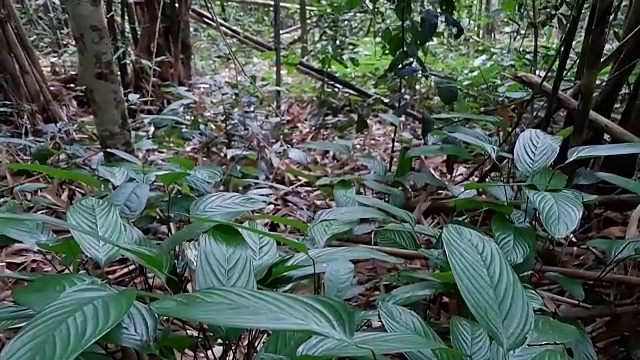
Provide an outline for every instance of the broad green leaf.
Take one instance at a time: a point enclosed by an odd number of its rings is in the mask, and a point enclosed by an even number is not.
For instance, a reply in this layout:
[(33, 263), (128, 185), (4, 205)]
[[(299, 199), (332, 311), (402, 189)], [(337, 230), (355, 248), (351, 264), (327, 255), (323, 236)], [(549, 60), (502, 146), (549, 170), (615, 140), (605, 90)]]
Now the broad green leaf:
[(458, 89), (456, 84), (452, 79), (436, 76), (433, 77), (436, 88), (439, 97), (443, 104), (448, 105), (453, 105), (458, 99)]
[(293, 265), (304, 266), (312, 266), (315, 260), (315, 264), (328, 263), (341, 260), (347, 260), (351, 261), (356, 260), (361, 260), (374, 259), (384, 261), (391, 263), (401, 263), (404, 261), (400, 259), (375, 250), (363, 247), (331, 247), (333, 248), (310, 249), (307, 254), (299, 253), (292, 256), (285, 264), (289, 266)]
[(23, 220), (0, 219), (0, 234), (21, 242), (28, 245), (35, 246), (39, 243), (44, 243), (46, 244), (54, 242), (56, 238), (50, 228), (43, 223)]
[(476, 323), (458, 316), (452, 316), (450, 323), (451, 343), (454, 348), (461, 351), (471, 360), (492, 360), (490, 357), (490, 353), (491, 341), (486, 331)]
[(332, 141), (310, 141), (312, 142), (307, 142), (300, 145), (297, 147), (312, 149), (330, 151), (334, 152), (337, 154), (349, 155), (351, 152), (351, 146), (349, 143), (336, 141), (330, 142)]
[(367, 187), (375, 191), (385, 194), (391, 195), (393, 201), (393, 197), (403, 198), (403, 193), (401, 189), (376, 181), (368, 179), (363, 181), (363, 184)]
[(108, 180), (115, 186), (119, 186), (127, 181), (130, 177), (130, 173), (125, 168), (121, 167), (116, 167), (101, 165), (97, 166), (97, 173), (99, 176)]
[(441, 238), (454, 276), (460, 292), (469, 309), (479, 323), (499, 345), (508, 350), (514, 349), (520, 346), (525, 342), (527, 334), (532, 327), (534, 318), (532, 309), (524, 289), (517, 276), (495, 242), (481, 233), (460, 225), (450, 224), (444, 227)]
[(533, 205), (534, 208), (538, 210), (542, 223), (551, 236), (557, 239), (564, 238), (569, 235), (577, 228), (580, 223), (584, 208), (581, 201), (571, 193), (567, 191), (555, 192), (549, 192), (537, 191), (525, 189), (525, 193)]
[(163, 298), (151, 304), (151, 308), (159, 315), (179, 318), (184, 320), (216, 325), (224, 327), (274, 330), (309, 331), (336, 339), (348, 339), (352, 337), (355, 326), (355, 314), (346, 304), (340, 301), (318, 296), (304, 296), (238, 288), (210, 288), (193, 293), (177, 295)]
[(202, 194), (206, 194), (213, 193), (215, 190), (214, 186), (223, 178), (224, 174), (223, 170), (219, 166), (213, 165), (206, 166), (198, 166), (190, 170), (188, 175), (185, 179), (185, 183)]
[(125, 230), (125, 234), (126, 242), (130, 244), (141, 246), (151, 246), (151, 243), (139, 229), (134, 226), (127, 223), (123, 223)]
[(446, 155), (452, 155), (458, 157), (462, 159), (467, 159), (472, 158), (471, 154), (467, 151), (461, 146), (452, 144), (443, 144), (441, 145), (428, 145), (417, 147), (411, 148), (407, 153), (407, 157), (430, 157)]
[(508, 360), (530, 360), (539, 354), (546, 351), (552, 350), (558, 352), (564, 353), (564, 349), (563, 345), (534, 345), (530, 346), (526, 345), (510, 352), (509, 355)]
[(14, 170), (23, 170), (42, 173), (52, 178), (63, 180), (76, 181), (101, 190), (103, 186), (102, 182), (93, 176), (80, 170), (68, 170), (55, 168), (39, 164), (25, 164), (15, 163), (13, 164), (7, 164), (7, 168)]
[(136, 157), (135, 156), (121, 150), (115, 149), (107, 149), (106, 151), (116, 155), (123, 159), (128, 161), (139, 166), (142, 166), (142, 162)]
[(355, 276), (355, 267), (349, 260), (342, 259), (328, 264), (323, 276), (324, 294), (325, 296), (342, 300), (354, 297), (357, 293), (358, 289), (353, 284), (353, 280)]
[(431, 298), (431, 297), (445, 289), (441, 283), (433, 281), (425, 281), (399, 287), (391, 291), (390, 293), (382, 295), (377, 299), (377, 304), (389, 303), (387, 304), (408, 305), (422, 300)]
[(172, 235), (163, 242), (162, 245), (163, 248), (169, 250), (174, 248), (189, 240), (199, 237), (203, 233), (207, 231), (215, 225), (208, 222), (192, 222), (192, 223), (184, 227)]
[(579, 281), (561, 274), (553, 272), (549, 272), (544, 274), (545, 277), (557, 283), (561, 286), (570, 294), (577, 299), (581, 301), (585, 300), (585, 294), (582, 285)]
[[(103, 237), (116, 242), (124, 243), (126, 238), (125, 235), (125, 229), (115, 206), (104, 200), (98, 199), (91, 197), (85, 197), (70, 207), (67, 213), (67, 219), (68, 223), (89, 231), (94, 232)], [(120, 249), (99, 239), (78, 231), (71, 229), (72, 234), (85, 254), (97, 261), (101, 266), (105, 266), (115, 260), (121, 254)]]
[(494, 159), (496, 158), (500, 149), (496, 146), (492, 144), (484, 142), (477, 138), (464, 133), (448, 133), (448, 136), (455, 138), (469, 144), (473, 145), (482, 149)]
[(579, 333), (578, 328), (569, 324), (563, 323), (548, 316), (536, 315), (535, 318), (534, 325), (527, 339), (527, 345), (562, 344), (571, 342), (579, 338)]
[(543, 299), (542, 298), (530, 285), (524, 285), (525, 291), (531, 305), (534, 310), (541, 309), (546, 309), (546, 306)]
[(492, 232), (496, 243), (509, 263), (513, 265), (521, 263), (532, 253), (536, 242), (536, 235), (534, 230), (529, 226), (514, 226), (504, 214), (496, 213), (493, 217), (491, 223)]
[(374, 174), (380, 175), (384, 176), (387, 172), (387, 165), (381, 160), (377, 157), (372, 155), (366, 155), (359, 158), (358, 161), (363, 164)]
[(165, 281), (173, 261), (173, 258), (166, 249), (165, 249), (148, 242), (142, 245), (125, 243), (117, 244), (118, 247), (128, 259), (143, 266), (151, 271), (163, 280)]
[(533, 185), (540, 191), (551, 190), (559, 190), (563, 189), (566, 185), (568, 177), (559, 170), (554, 170), (546, 168), (543, 168), (534, 173), (527, 181), (528, 184)]
[(267, 220), (299, 230), (302, 232), (306, 232), (309, 228), (309, 225), (305, 222), (292, 217), (284, 216), (273, 215), (263, 214), (257, 214), (251, 217), (255, 220)]
[(37, 279), (25, 286), (18, 287), (12, 291), (12, 297), (16, 303), (34, 310), (39, 311), (43, 309), (48, 305), (56, 300), (64, 292), (77, 285), (91, 281), (91, 277), (85, 275), (73, 274), (56, 274), (58, 275), (47, 274)]
[(572, 351), (574, 360), (598, 360), (598, 356), (595, 350), (592, 342), (587, 333), (581, 328), (578, 329), (579, 333), (578, 338), (567, 345)]
[(309, 339), (312, 335), (305, 332), (283, 331), (274, 331), (269, 336), (263, 347), (260, 349), (260, 353), (256, 360), (262, 360), (279, 359), (284, 360), (291, 359), (295, 359), (297, 348)]
[(129, 219), (135, 219), (141, 214), (145, 207), (149, 196), (150, 188), (148, 184), (142, 183), (127, 182), (117, 187), (113, 193), (109, 197), (110, 202), (118, 208), (122, 216)]
[(633, 239), (626, 239), (622, 240), (610, 239), (596, 239), (588, 241), (586, 245), (597, 248), (604, 249), (610, 262), (619, 262), (625, 259), (633, 256), (637, 254), (640, 248), (640, 238), (635, 238)]
[(557, 350), (553, 350), (549, 349), (550, 350), (545, 350), (541, 352), (534, 356), (531, 360), (571, 360), (571, 359), (565, 352)]
[(21, 306), (16, 305), (11, 303), (2, 301), (0, 304), (0, 322), (10, 322), (18, 320), (25, 320), (30, 319), (37, 313), (31, 309)]
[(389, 218), (389, 216), (380, 210), (374, 208), (363, 206), (356, 206), (354, 207), (339, 207), (321, 210), (316, 213), (314, 217), (314, 223), (316, 222), (328, 220), (353, 221), (365, 219), (373, 219), (384, 220)]
[(439, 188), (446, 187), (446, 184), (439, 178), (435, 175), (431, 169), (428, 169), (421, 172), (417, 172), (413, 171), (409, 172), (404, 178), (403, 182), (406, 184), (408, 182), (413, 182), (419, 185), (431, 185)]
[(382, 229), (375, 232), (375, 236), (376, 242), (379, 246), (399, 248), (403, 249), (416, 250), (420, 248), (420, 245), (416, 236), (414, 232), (408, 231), (386, 229)]
[(335, 202), (337, 207), (354, 207), (358, 205), (357, 201), (351, 197), (356, 195), (355, 189), (350, 183), (344, 182), (339, 182), (334, 186), (333, 190), (333, 194)]
[(640, 143), (622, 143), (620, 144), (592, 145), (588, 146), (580, 146), (569, 149), (567, 154), (568, 156), (566, 163), (579, 159), (594, 157), (617, 155), (634, 154), (640, 154)]
[(514, 162), (519, 171), (526, 176), (531, 176), (539, 170), (548, 166), (556, 157), (559, 151), (562, 139), (549, 135), (542, 131), (537, 129), (526, 129), (518, 138), (514, 150)]
[(350, 231), (357, 225), (357, 221), (326, 220), (326, 221), (313, 222), (309, 228), (307, 234), (308, 240), (313, 248), (323, 248), (328, 240), (335, 235)]
[(190, 211), (191, 215), (200, 216), (212, 219), (216, 219), (228, 221), (232, 220), (244, 213), (244, 212), (261, 209), (267, 206), (267, 199), (262, 197), (226, 192), (217, 193), (206, 195), (198, 199), (191, 204)]
[[(262, 278), (268, 267), (279, 257), (275, 240), (267, 236), (241, 229), (239, 229), (240, 232), (250, 248), (256, 280)], [(267, 232), (267, 230), (259, 224), (254, 221), (247, 221), (242, 225)]]
[(198, 241), (198, 251), (195, 275), (195, 284), (197, 290), (215, 287), (238, 287), (252, 289), (257, 288), (254, 272), (251, 250), (238, 230), (228, 225), (215, 225), (208, 233), (201, 235)]
[(6, 346), (0, 354), (1, 359), (64, 360), (74, 359), (84, 350), (113, 328), (120, 322), (131, 307), (135, 298), (135, 292), (131, 291), (117, 292), (101, 284), (93, 283), (87, 283), (71, 288), (56, 300), (47, 306), (30, 321)]
[(356, 200), (357, 202), (373, 208), (377, 208), (378, 209), (386, 212), (392, 215), (397, 219), (407, 223), (412, 226), (416, 226), (416, 220), (413, 214), (406, 210), (399, 208), (379, 199), (367, 196), (361, 195), (352, 195), (352, 198)]
[(491, 341), (490, 352), (490, 359), (493, 360), (511, 360), (511, 358), (507, 352), (498, 344), (494, 341), (492, 343)]
[[(422, 337), (426, 339), (440, 344), (444, 344), (440, 338), (415, 312), (400, 306), (388, 303), (381, 303), (378, 307), (380, 318), (387, 330), (392, 333), (414, 334)], [(437, 359), (437, 356), (431, 351), (420, 351), (410, 352), (405, 354), (410, 360), (427, 359)]]
[(288, 149), (287, 150), (287, 154), (289, 158), (293, 160), (302, 165), (307, 165), (309, 161), (309, 158), (306, 153), (305, 153), (299, 149), (295, 148), (290, 148)]
[(122, 322), (109, 332), (106, 336), (107, 341), (115, 343), (124, 346), (142, 350), (146, 349), (154, 343), (158, 329), (158, 318), (151, 310), (148, 305), (135, 301), (130, 309), (123, 318)]
[(412, 334), (376, 332), (357, 332), (351, 340), (338, 339), (322, 336), (314, 336), (299, 347), (297, 352), (297, 356), (337, 357), (369, 357), (373, 354), (377, 355), (416, 351), (423, 351), (439, 349), (447, 349), (444, 345), (424, 338), (420, 336)]
[(627, 190), (640, 195), (640, 182), (635, 180), (630, 179), (613, 174), (602, 172), (596, 172), (592, 174), (598, 178), (620, 187)]

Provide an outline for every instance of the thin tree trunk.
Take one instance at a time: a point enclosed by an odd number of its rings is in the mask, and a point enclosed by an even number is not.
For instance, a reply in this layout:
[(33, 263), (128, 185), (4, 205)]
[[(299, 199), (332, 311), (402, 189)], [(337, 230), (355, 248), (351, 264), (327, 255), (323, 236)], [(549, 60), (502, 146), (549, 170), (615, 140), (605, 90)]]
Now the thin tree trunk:
[(273, 27), (274, 37), (275, 59), (275, 74), (276, 90), (275, 94), (276, 100), (276, 108), (279, 113), (281, 110), (281, 94), (280, 90), (282, 78), (281, 69), (282, 66), (281, 61), (281, 37), (280, 30), (281, 32), (280, 5), (280, 0), (274, 0), (274, 9), (273, 14), (274, 18)]
[(305, 58), (308, 52), (308, 39), (307, 16), (307, 11), (306, 0), (299, 0), (299, 16), (300, 28), (301, 50), (301, 59)]
[(120, 82), (117, 75), (107, 26), (101, 0), (65, 0), (64, 4), (69, 15), (70, 26), (78, 51), (79, 73), (79, 82), (86, 87), (87, 97), (90, 103), (95, 120), (95, 124), (100, 144), (103, 149), (116, 149), (132, 153), (133, 149), (124, 98)]

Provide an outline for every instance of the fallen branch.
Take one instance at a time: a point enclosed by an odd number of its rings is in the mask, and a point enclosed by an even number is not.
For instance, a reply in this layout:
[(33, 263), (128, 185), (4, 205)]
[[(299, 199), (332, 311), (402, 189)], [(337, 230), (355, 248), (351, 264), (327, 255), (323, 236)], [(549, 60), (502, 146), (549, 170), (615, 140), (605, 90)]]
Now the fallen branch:
[(537, 267), (537, 271), (544, 273), (555, 272), (573, 278), (591, 281), (614, 282), (637, 286), (640, 286), (640, 277), (612, 274), (605, 275), (603, 276), (601, 272), (568, 268), (547, 266), (542, 265)]
[(578, 319), (593, 318), (606, 317), (614, 315), (627, 314), (632, 314), (640, 312), (640, 305), (632, 305), (617, 307), (606, 305), (599, 306), (595, 306), (589, 309), (583, 308), (563, 308), (559, 309), (558, 314), (560, 317), (570, 319)]
[(378, 246), (365, 245), (339, 241), (332, 241), (326, 245), (332, 247), (357, 247), (366, 248), (378, 251), (390, 255), (405, 259), (425, 259), (425, 256), (417, 251)]
[[(591, 110), (589, 114), (589, 120), (599, 127), (603, 131), (608, 134), (613, 138), (620, 141), (629, 142), (640, 142), (640, 139), (631, 133), (610, 120)], [(543, 94), (549, 98), (552, 93), (552, 89), (550, 85), (543, 83), (540, 77), (526, 73), (519, 73), (514, 76), (514, 80), (515, 80), (535, 91), (537, 91)], [(578, 106), (578, 102), (565, 93), (559, 92), (557, 97), (561, 106), (571, 110), (576, 110)]]

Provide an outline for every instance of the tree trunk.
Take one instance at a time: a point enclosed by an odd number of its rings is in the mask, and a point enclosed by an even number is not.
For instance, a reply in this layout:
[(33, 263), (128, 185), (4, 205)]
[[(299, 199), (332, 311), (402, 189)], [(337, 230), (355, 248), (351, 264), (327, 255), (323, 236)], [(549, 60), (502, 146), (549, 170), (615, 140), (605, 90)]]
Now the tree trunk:
[(69, 15), (70, 27), (77, 47), (79, 68), (78, 67), (79, 82), (86, 87), (87, 97), (91, 106), (100, 143), (103, 149), (116, 149), (132, 153), (133, 147), (131, 140), (125, 103), (120, 82), (116, 72), (114, 57), (101, 0), (65, 0), (64, 4)]
[[(1, 19), (0, 28), (0, 100), (12, 102), (25, 107), (32, 107), (31, 115), (39, 115), (45, 123), (64, 121), (64, 116), (58, 106), (53, 100), (49, 92), (48, 86), (37, 56), (22, 26), (12, 2), (8, 0), (0, 0), (0, 15)], [(29, 117), (35, 120), (34, 116)]]

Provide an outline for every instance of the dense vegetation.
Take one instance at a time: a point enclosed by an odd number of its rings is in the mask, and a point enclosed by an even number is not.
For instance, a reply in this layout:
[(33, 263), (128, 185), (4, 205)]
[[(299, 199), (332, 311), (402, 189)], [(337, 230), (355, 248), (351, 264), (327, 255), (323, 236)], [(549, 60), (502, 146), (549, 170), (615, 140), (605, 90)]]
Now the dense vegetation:
[(639, 251), (640, 183), (635, 179), (640, 151), (640, 51), (640, 2), (627, 0), (438, 1), (304, 0), (289, 2), (258, 0), (117, 0), (47, 0), (37, 4), (0, 0), (0, 159), (0, 359), (68, 360), (73, 359), (362, 359), (583, 360), (640, 358), (636, 339), (640, 325), (636, 257)]

